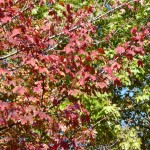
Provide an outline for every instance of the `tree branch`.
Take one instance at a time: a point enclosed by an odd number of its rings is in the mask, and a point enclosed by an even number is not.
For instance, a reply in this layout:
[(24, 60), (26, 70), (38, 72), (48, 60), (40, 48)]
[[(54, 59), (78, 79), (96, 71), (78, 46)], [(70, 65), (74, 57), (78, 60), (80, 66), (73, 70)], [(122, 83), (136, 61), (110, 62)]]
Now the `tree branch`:
[(7, 59), (7, 58), (12, 56), (18, 53), (20, 51), (16, 51), (14, 52), (9, 54), (5, 56), (0, 57), (0, 61), (1, 60)]
[(124, 3), (113, 9), (112, 9), (101, 15), (99, 15), (92, 20), (90, 21), (92, 22), (98, 20), (98, 19), (103, 17), (110, 13), (115, 11), (119, 9), (120, 8), (121, 8), (127, 4), (134, 2), (135, 1), (131, 0), (128, 2)]
[[(99, 19), (100, 18), (101, 18), (112, 12), (113, 12), (119, 9), (120, 8), (121, 8), (127, 4), (131, 3), (132, 2), (134, 1), (132, 0), (128, 2), (120, 5), (117, 7), (108, 11), (105, 13), (101, 15), (99, 15), (93, 19), (92, 19), (87, 22), (93, 22)], [(16, 52), (18, 51), (16, 51), (12, 53), (2, 57), (0, 57), (0, 60), (2, 60), (12, 56), (18, 53)], [(83, 25), (87, 23), (83, 23), (83, 24), (78, 25), (70, 29), (69, 32), (71, 32), (83, 26), (85, 26)], [(51, 39), (64, 34), (64, 32), (60, 32), (60, 33), (54, 35), (48, 38), (49, 39)], [(57, 44), (55, 45), (53, 45), (55, 46), (46, 50), (48, 51), (53, 50), (59, 45)], [(23, 10), (24, 11), (27, 9)], [(28, 10), (28, 7), (27, 8)]]
[[(108, 11), (105, 13), (101, 15), (99, 15), (93, 19), (89, 20), (88, 22), (93, 22), (99, 19), (100, 18), (101, 18), (112, 12), (113, 12), (119, 9), (120, 8), (121, 8), (127, 4), (131, 3), (132, 2), (134, 1), (132, 0), (130, 1), (120, 5), (117, 7)], [(87, 23), (87, 22), (82, 24), (81, 24), (74, 27), (69, 30), (69, 32), (73, 31), (79, 28), (80, 27), (81, 27)], [(51, 39), (57, 37), (55, 36), (59, 36), (63, 34), (64, 34), (64, 32), (60, 32), (60, 33), (54, 35), (48, 38)]]

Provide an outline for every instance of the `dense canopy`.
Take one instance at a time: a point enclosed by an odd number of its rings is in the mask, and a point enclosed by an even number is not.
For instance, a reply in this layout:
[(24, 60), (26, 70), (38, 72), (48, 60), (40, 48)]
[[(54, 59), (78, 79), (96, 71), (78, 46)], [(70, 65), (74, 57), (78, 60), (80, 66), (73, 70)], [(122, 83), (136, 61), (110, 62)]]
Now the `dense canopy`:
[(150, 17), (150, 4), (149, 0), (85, 0), (87, 1), (75, 0), (0, 0), (0, 149), (9, 150), (92, 150), (148, 150), (150, 146), (150, 66)]

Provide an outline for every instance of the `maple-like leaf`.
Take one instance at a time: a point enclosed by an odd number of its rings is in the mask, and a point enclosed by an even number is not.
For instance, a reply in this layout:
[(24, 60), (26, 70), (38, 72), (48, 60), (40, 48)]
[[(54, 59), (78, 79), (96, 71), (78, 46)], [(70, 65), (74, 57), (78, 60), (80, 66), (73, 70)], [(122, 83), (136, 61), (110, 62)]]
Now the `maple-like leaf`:
[(26, 115), (26, 118), (30, 124), (33, 124), (33, 119), (32, 115), (28, 115), (27, 117)]
[(32, 105), (30, 105), (25, 108), (25, 109), (27, 113), (30, 113), (36, 111), (36, 107)]
[(8, 73), (8, 71), (2, 68), (0, 68), (0, 74), (2, 75), (6, 75), (4, 74)]
[(106, 88), (107, 88), (107, 84), (104, 82), (98, 82), (97, 84), (96, 82), (96, 87), (100, 87), (101, 89)]
[(4, 102), (0, 100), (0, 107), (2, 112), (5, 108), (9, 108), (9, 103), (5, 102)]
[(116, 62), (115, 61), (112, 65), (112, 68), (115, 70), (120, 70), (122, 66), (122, 65)]
[(94, 75), (90, 75), (90, 79), (94, 81), (96, 80), (96, 76)]
[(77, 92), (76, 90), (70, 90), (68, 94), (71, 95), (76, 96)]
[(107, 75), (112, 75), (113, 73), (113, 69), (112, 71), (111, 67), (104, 67), (104, 71), (105, 71), (109, 74)]
[(65, 50), (67, 54), (73, 51), (72, 50), (68, 45), (66, 48), (65, 46)]
[(122, 83), (120, 79), (116, 77), (114, 77), (113, 80), (114, 80), (114, 84), (119, 87), (123, 86), (122, 85)]
[(18, 122), (19, 118), (20, 118), (19, 113), (14, 110), (10, 112), (9, 113), (7, 119), (7, 120), (11, 120), (10, 119), (14, 121), (15, 123)]
[(47, 73), (48, 75), (49, 72), (47, 68), (38, 67), (39, 73)]
[(39, 111), (38, 114), (41, 119), (44, 119), (48, 116), (43, 112)]
[(74, 89), (75, 90), (71, 90), (67, 93), (70, 95), (76, 96), (78, 93), (80, 95), (82, 92), (80, 90)]
[(33, 37), (29, 36), (31, 35), (26, 35), (27, 39), (32, 43), (34, 43), (35, 42)]
[(32, 58), (28, 60), (27, 59), (26, 64), (29, 64), (33, 66), (34, 68), (36, 66), (38, 61), (37, 60), (37, 59)]
[(103, 48), (98, 48), (98, 52), (101, 54), (105, 54), (105, 52)]
[(136, 35), (137, 31), (137, 26), (136, 26), (131, 29), (131, 33), (134, 35)]
[(117, 51), (120, 55), (121, 54), (125, 52), (125, 48), (120, 46), (118, 48), (117, 46)]
[(22, 125), (25, 125), (28, 121), (27, 117), (25, 116), (20, 116), (19, 118), (21, 122)]
[(2, 18), (1, 19), (2, 24), (4, 24), (11, 21), (13, 19), (11, 17), (7, 16), (6, 16)]
[(16, 86), (13, 90), (13, 93), (19, 93), (21, 95), (25, 95), (23, 94), (28, 91), (27, 90), (25, 87), (20, 86)]
[(129, 49), (127, 50), (127, 54), (128, 54), (132, 56), (136, 55), (135, 54), (135, 52), (133, 50)]
[(13, 37), (19, 34), (21, 34), (21, 29), (13, 29), (11, 37)]
[(82, 78), (80, 78), (79, 83), (81, 86), (85, 85), (85, 80), (82, 76)]
[(138, 60), (138, 66), (141, 66), (143, 69), (144, 65), (144, 62), (142, 60)]
[(43, 90), (41, 85), (37, 85), (37, 86), (33, 88), (33, 91), (37, 93), (42, 93)]

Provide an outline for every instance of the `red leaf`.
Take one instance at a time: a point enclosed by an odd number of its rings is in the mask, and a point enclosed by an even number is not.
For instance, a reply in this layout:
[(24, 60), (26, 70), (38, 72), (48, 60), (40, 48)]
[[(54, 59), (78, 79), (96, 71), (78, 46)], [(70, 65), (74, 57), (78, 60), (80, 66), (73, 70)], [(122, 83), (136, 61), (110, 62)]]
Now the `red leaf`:
[(5, 3), (4, 0), (0, 0), (0, 3)]
[(7, 72), (8, 74), (8, 71), (3, 69), (4, 68), (0, 68), (0, 74), (5, 75)]
[(132, 77), (132, 73), (130, 69), (128, 68), (127, 67), (127, 71)]
[(45, 113), (43, 112), (39, 112), (38, 114), (41, 119), (45, 119), (47, 117)]
[(98, 82), (97, 84), (96, 82), (96, 87), (100, 87), (101, 89), (106, 88), (107, 88), (107, 84), (104, 82)]
[(69, 47), (66, 47), (65, 49), (67, 54), (71, 52), (73, 50)]
[(46, 68), (38, 67), (39, 69), (38, 68), (39, 72), (40, 73), (49, 73), (48, 69)]
[(33, 37), (32, 37), (28, 35), (26, 35), (27, 39), (32, 43), (34, 43), (35, 42)]
[(13, 37), (21, 33), (21, 29), (13, 29), (11, 37)]
[(20, 120), (22, 125), (26, 124), (28, 121), (27, 117), (25, 116), (20, 116)]
[[(35, 106), (31, 105), (30, 105), (25, 108), (25, 109), (27, 113), (28, 113), (36, 111), (36, 110)], [(31, 100), (31, 97), (30, 98)]]
[(84, 78), (80, 78), (79, 83), (81, 86), (85, 85), (85, 79)]
[(26, 118), (30, 124), (33, 124), (33, 117), (31, 115), (27, 115), (29, 116), (26, 116)]
[(91, 61), (92, 60), (91, 56), (87, 56), (85, 59), (85, 61)]
[(65, 76), (65, 73), (58, 69), (57, 68), (57, 72), (62, 76)]
[(127, 50), (127, 54), (128, 54), (132, 56), (136, 55), (135, 54), (135, 52), (133, 50), (129, 49)]
[(134, 36), (137, 32), (137, 26), (135, 26), (135, 27), (131, 29), (131, 32)]
[(31, 58), (30, 60), (26, 61), (26, 64), (30, 64), (34, 67), (35, 67), (37, 62), (38, 62), (37, 59)]
[(25, 87), (20, 86), (16, 86), (13, 90), (13, 93), (19, 93), (21, 95), (25, 95), (23, 94), (27, 91)]
[(69, 4), (67, 4), (67, 10), (70, 14), (71, 9), (71, 5)]
[(138, 66), (144, 67), (144, 64), (142, 60), (138, 60)]
[(122, 66), (122, 65), (116, 62), (115, 62), (112, 64), (113, 70), (120, 70)]
[(96, 76), (92, 75), (90, 75), (90, 79), (94, 81), (96, 80)]
[(117, 47), (117, 51), (120, 55), (121, 54), (125, 52), (125, 48), (123, 47)]
[(77, 93), (76, 90), (70, 90), (69, 92), (69, 96), (70, 95), (76, 96)]
[(109, 67), (105, 67), (104, 70), (105, 71), (109, 74), (107, 75), (112, 75), (113, 74), (113, 70)]
[(6, 16), (2, 18), (1, 19), (2, 24), (4, 24), (11, 21), (12, 18), (10, 17)]
[(42, 93), (43, 90), (41, 85), (36, 85), (38, 86), (34, 87), (33, 91), (37, 93)]
[(94, 51), (90, 54), (91, 55), (87, 57), (92, 57), (93, 58), (97, 56), (99, 56), (99, 55), (98, 51)]
[(77, 94), (81, 94), (81, 91), (76, 89), (72, 90), (70, 90), (68, 94), (71, 95), (76, 96)]
[(19, 114), (17, 113), (15, 112), (17, 111), (13, 111), (12, 113), (11, 111), (8, 118), (11, 119), (13, 119), (15, 123), (16, 122), (17, 122), (19, 118)]
[(118, 86), (118, 87), (122, 86), (122, 83), (120, 79), (118, 78), (114, 78), (114, 84)]
[(104, 54), (105, 54), (105, 52), (103, 48), (98, 48), (99, 53)]
[(0, 100), (0, 106), (2, 112), (4, 109), (9, 107), (9, 104)]

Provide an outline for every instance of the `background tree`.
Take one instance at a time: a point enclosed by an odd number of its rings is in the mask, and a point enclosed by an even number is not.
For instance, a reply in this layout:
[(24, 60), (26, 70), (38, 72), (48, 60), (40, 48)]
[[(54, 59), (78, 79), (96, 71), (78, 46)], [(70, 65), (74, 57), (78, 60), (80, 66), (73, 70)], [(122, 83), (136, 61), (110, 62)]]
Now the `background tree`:
[(67, 149), (111, 149), (116, 150), (120, 149), (131, 150), (141, 149), (146, 150), (150, 147), (150, 120), (149, 115), (150, 109), (149, 105), (150, 101), (149, 68), (150, 59), (149, 50), (150, 43), (149, 42), (150, 24), (149, 20), (150, 4), (147, 0), (134, 0), (128, 1), (124, 0), (84, 1), (76, 0), (72, 1), (38, 0), (18, 0), (14, 1), (10, 0), (0, 0), (0, 88), (0, 149), (28, 149), (32, 150), (37, 149)]

